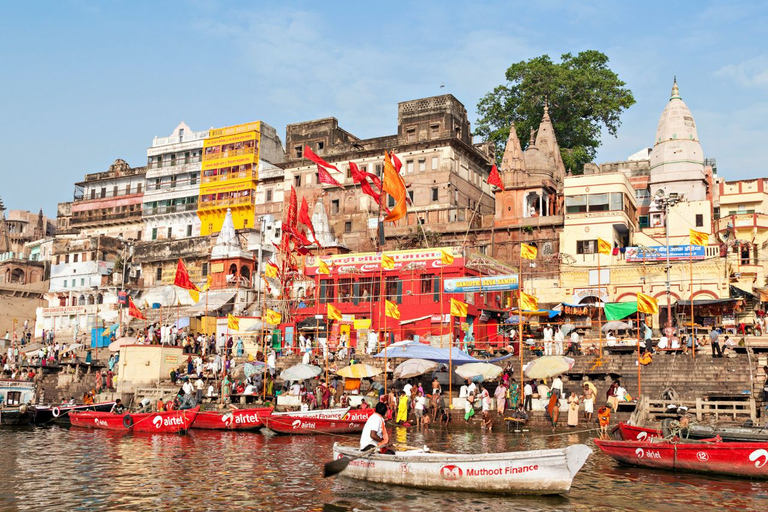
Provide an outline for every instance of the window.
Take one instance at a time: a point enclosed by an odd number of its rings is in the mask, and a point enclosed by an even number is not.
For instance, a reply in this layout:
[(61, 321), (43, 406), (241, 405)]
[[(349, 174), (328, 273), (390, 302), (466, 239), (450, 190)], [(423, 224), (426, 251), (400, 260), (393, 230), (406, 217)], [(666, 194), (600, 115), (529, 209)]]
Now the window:
[(335, 199), (331, 201), (331, 214), (338, 214), (340, 210), (340, 201), (337, 199)]
[(156, 280), (157, 282), (161, 282), (162, 280), (162, 266), (158, 266), (156, 270)]
[(320, 281), (319, 299), (320, 303), (334, 302), (334, 290), (333, 281), (325, 279)]
[(377, 176), (381, 176), (382, 170), (382, 164), (376, 164), (375, 167), (375, 173)]
[(85, 286), (85, 279), (83, 278), (81, 278), (81, 287), (84, 286)]
[(412, 173), (414, 169), (414, 164), (413, 160), (408, 160), (406, 164), (407, 170), (408, 173)]
[(421, 278), (421, 294), (426, 295), (432, 293), (434, 280), (434, 275), (430, 274), (424, 274)]
[(186, 237), (191, 237), (192, 235), (192, 230), (193, 226), (191, 225), (187, 225), (186, 230)]
[(583, 213), (587, 212), (587, 195), (577, 195), (565, 198), (566, 213)]
[(431, 138), (437, 138), (439, 135), (440, 125), (438, 124), (432, 124), (430, 127), (431, 134)]
[(695, 223), (696, 227), (703, 227), (704, 223), (703, 216), (703, 214), (696, 214), (695, 219)]
[(106, 187), (102, 187), (101, 190), (101, 198), (105, 198), (106, 196)]
[(205, 262), (203, 264), (202, 262), (201, 273), (202, 271), (202, 276), (207, 277), (208, 275), (208, 264), (209, 263)]
[(640, 190), (635, 190), (635, 194), (638, 204), (642, 206), (646, 206), (650, 205), (650, 194), (649, 190), (645, 189), (638, 189)]
[(388, 207), (390, 208), (392, 208), (396, 205), (394, 197), (390, 195), (388, 195)]
[(588, 196), (588, 212), (606, 211), (610, 210), (609, 200), (610, 198), (610, 194), (592, 194)]
[(318, 151), (322, 151), (324, 148), (324, 141), (320, 141), (317, 143), (317, 147)]
[(346, 169), (346, 178), (351, 179), (352, 177), (351, 167), (349, 165)]
[(95, 189), (91, 189), (90, 192), (90, 199), (95, 199), (96, 190)]
[(191, 173), (190, 176), (190, 185), (195, 185), (197, 184), (198, 174), (196, 173)]
[(409, 198), (412, 204), (414, 201), (414, 192), (413, 190), (409, 190), (408, 193)]
[(66, 280), (64, 280), (63, 283), (63, 288), (67, 288), (68, 281)]
[(611, 211), (622, 211), (624, 208), (624, 197), (622, 193), (611, 193), (610, 196), (611, 201), (610, 206)]
[(167, 238), (170, 239), (172, 238), (172, 227), (168, 227), (170, 228), (167, 228)]
[(267, 202), (271, 202), (272, 200), (272, 191), (273, 190), (270, 189), (266, 190), (266, 200)]
[(113, 188), (113, 197), (118, 196), (118, 186), (115, 185)]
[(431, 169), (436, 171), (437, 169), (438, 171), (438, 157), (432, 157), (431, 162)]
[(439, 190), (438, 187), (433, 187), (431, 190), (431, 201), (438, 201), (439, 194)]
[(414, 128), (410, 128), (406, 130), (406, 138), (407, 142), (415, 142), (416, 140), (416, 129)]
[(302, 158), (303, 154), (303, 147), (300, 145), (296, 146), (295, 145), (294, 151), (295, 149), (295, 154), (296, 158)]
[(64, 263), (67, 264), (69, 263), (69, 254), (66, 254), (65, 256)]
[(294, 178), (295, 185), (296, 187), (300, 187), (301, 185), (301, 175), (296, 174)]
[(422, 172), (426, 171), (426, 159), (424, 158), (420, 159), (419, 160), (419, 171)]
[(597, 252), (596, 248), (597, 244), (597, 240), (581, 240), (577, 242), (577, 254), (593, 254)]
[(645, 215), (643, 216), (639, 216), (639, 227), (642, 228), (648, 228), (650, 225), (649, 216)]
[(152, 232), (151, 237), (152, 240), (156, 240), (157, 238), (157, 228), (155, 227), (156, 228), (152, 228)]
[(77, 263), (79, 259), (79, 255), (78, 254), (74, 254), (73, 257), (73, 263)]
[(345, 224), (345, 233), (351, 233), (352, 231), (352, 222), (348, 221), (346, 221)]

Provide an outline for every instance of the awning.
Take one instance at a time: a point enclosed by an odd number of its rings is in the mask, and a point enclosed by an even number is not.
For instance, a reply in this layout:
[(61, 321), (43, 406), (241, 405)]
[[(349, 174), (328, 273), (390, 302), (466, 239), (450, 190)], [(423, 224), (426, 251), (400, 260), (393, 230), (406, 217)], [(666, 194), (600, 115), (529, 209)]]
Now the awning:
[(235, 291), (223, 291), (219, 292), (207, 292), (207, 299), (205, 293), (200, 293), (200, 301), (192, 307), (188, 309), (187, 314), (194, 316), (200, 314), (205, 314), (205, 312), (212, 313), (220, 309), (232, 300), (235, 296), (237, 292)]
[(605, 316), (608, 321), (615, 321), (623, 319), (637, 312), (637, 301), (632, 301), (628, 302), (623, 302), (609, 303), (605, 304)]
[(747, 298), (752, 299), (759, 300), (758, 296), (750, 291), (737, 287), (739, 286), (729, 285), (731, 298)]
[[(729, 305), (737, 303), (741, 299), (729, 298), (727, 299), (708, 299), (694, 300), (693, 303), (694, 306), (725, 305)], [(673, 304), (676, 306), (687, 307), (691, 307), (691, 302), (688, 300), (679, 300)]]
[(424, 320), (432, 317), (431, 313), (430, 315), (426, 315), (424, 316), (411, 319), (403, 320), (400, 321), (400, 325), (404, 325), (422, 320)]

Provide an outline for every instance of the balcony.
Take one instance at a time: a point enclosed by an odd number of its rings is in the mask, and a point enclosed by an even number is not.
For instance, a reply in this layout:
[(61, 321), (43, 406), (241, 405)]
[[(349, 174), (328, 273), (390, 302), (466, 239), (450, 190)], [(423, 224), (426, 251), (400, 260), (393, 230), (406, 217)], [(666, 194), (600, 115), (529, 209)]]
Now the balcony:
[(143, 214), (145, 217), (150, 216), (188, 212), (196, 212), (198, 208), (198, 204), (196, 201), (195, 203), (174, 205), (160, 206), (153, 208), (144, 208)]
[(245, 207), (249, 207), (255, 205), (255, 198), (251, 196), (247, 197), (231, 198), (211, 200), (199, 203), (198, 210), (202, 211), (211, 209), (224, 208)]
[(251, 155), (255, 155), (253, 146), (248, 148), (234, 149), (226, 151), (213, 152), (204, 154), (202, 160), (204, 163), (208, 162), (222, 159), (236, 156)]
[(240, 179), (245, 178), (258, 179), (258, 171), (254, 169), (250, 171), (232, 172), (224, 174), (219, 175), (207, 176), (202, 176), (202, 183), (207, 183), (222, 182), (230, 180)]
[(92, 210), (90, 211), (73, 213), (73, 215), (70, 221), (70, 225), (74, 227), (76, 226), (81, 227), (91, 224), (106, 222), (117, 224), (128, 224), (141, 221), (141, 211), (101, 214), (96, 214), (86, 215), (92, 212)]
[[(741, 214), (730, 215), (721, 217), (717, 222), (717, 228), (719, 232), (723, 232), (734, 229), (737, 230), (751, 230), (755, 228), (759, 230), (764, 229), (768, 229), (768, 214), (760, 213), (739, 213)], [(751, 235), (747, 238), (751, 239)]]
[(154, 161), (150, 162), (146, 170), (171, 169), (175, 168), (179, 172), (184, 172), (184, 166), (197, 167), (191, 170), (199, 170), (201, 161), (201, 156), (195, 157), (164, 160), (160, 162)]

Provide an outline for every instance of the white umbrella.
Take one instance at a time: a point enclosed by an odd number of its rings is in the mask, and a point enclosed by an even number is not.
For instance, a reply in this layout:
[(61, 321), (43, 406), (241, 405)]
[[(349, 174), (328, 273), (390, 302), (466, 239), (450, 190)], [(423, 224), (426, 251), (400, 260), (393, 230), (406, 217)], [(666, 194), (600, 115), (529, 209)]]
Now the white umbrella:
[(382, 373), (381, 369), (365, 364), (354, 364), (340, 369), (335, 373), (341, 377), (348, 378), (359, 379), (373, 377)]
[(422, 375), (435, 370), (439, 366), (436, 362), (423, 359), (409, 359), (397, 366), (394, 371), (393, 375), (395, 379), (405, 379)]
[(602, 325), (602, 331), (604, 332), (618, 330), (623, 330), (628, 329), (631, 327), (628, 323), (621, 321), (610, 321)]
[(543, 356), (529, 362), (524, 368), (524, 374), (528, 377), (534, 379), (543, 379), (553, 377), (569, 371), (575, 363), (574, 359), (562, 356)]
[(137, 339), (132, 337), (122, 337), (109, 344), (108, 349), (113, 352), (119, 351), (122, 346), (130, 345), (138, 343)]
[(60, 351), (61, 354), (65, 354), (76, 350), (79, 349), (84, 346), (84, 345), (80, 343), (76, 343), (69, 346), (65, 349)]
[(319, 366), (302, 364), (297, 364), (281, 372), (280, 376), (283, 381), (299, 381), (313, 378), (322, 373), (322, 369)]
[(455, 369), (455, 373), (466, 379), (474, 380), (479, 378), (483, 380), (492, 380), (499, 376), (502, 372), (503, 368), (493, 364), (481, 362), (482, 363), (470, 363), (462, 365)]

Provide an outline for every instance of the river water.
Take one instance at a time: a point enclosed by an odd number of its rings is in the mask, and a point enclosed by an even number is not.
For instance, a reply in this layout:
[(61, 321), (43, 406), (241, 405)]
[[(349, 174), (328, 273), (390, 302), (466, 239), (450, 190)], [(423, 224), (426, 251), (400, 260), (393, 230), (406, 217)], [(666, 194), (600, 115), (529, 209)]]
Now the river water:
[(460, 492), (436, 492), (361, 482), (339, 477), (322, 479), (322, 464), (330, 460), (333, 441), (356, 442), (356, 438), (321, 436), (271, 436), (260, 434), (192, 430), (188, 435), (125, 435), (99, 430), (68, 428), (0, 429), (0, 450), (3, 474), (0, 478), (0, 510), (179, 511), (225, 511), (256, 510), (346, 512), (383, 511), (433, 511), (447, 512), (515, 510), (520, 511), (673, 511), (678, 512), (714, 510), (756, 511), (768, 508), (768, 482), (679, 474), (620, 466), (596, 449), (588, 432), (554, 435), (550, 432), (530, 432), (524, 436), (457, 429), (419, 433), (415, 429), (395, 428), (392, 434), (398, 442), (440, 450), (487, 452), (553, 448), (584, 441), (596, 451), (576, 477), (570, 494), (562, 497), (509, 497)]

